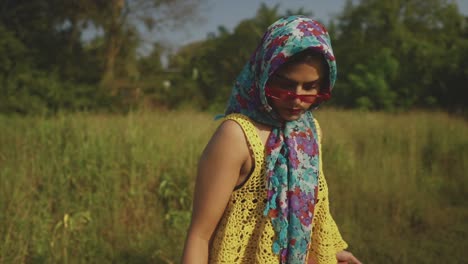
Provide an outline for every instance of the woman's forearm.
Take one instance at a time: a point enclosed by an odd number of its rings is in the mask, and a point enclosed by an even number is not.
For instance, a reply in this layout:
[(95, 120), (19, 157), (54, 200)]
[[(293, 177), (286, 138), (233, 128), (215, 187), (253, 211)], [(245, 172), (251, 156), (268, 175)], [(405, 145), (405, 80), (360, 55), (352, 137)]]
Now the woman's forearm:
[(189, 234), (185, 246), (182, 260), (182, 264), (207, 264), (208, 262), (209, 241), (193, 234)]

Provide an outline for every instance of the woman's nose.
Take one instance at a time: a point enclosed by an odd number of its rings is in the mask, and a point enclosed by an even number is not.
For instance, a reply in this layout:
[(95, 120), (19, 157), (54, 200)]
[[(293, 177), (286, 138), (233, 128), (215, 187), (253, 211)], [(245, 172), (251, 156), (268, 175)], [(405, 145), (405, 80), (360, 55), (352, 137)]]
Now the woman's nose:
[(294, 97), (293, 102), (295, 105), (298, 105), (302, 103), (302, 100), (298, 97)]
[(296, 95), (300, 95), (302, 91), (302, 87), (299, 85), (297, 85), (295, 90), (292, 92), (294, 92), (296, 96), (294, 96), (294, 103), (296, 104), (300, 104), (302, 102), (299, 96)]
[(293, 92), (295, 92), (296, 95), (301, 95), (303, 93), (303, 89), (301, 84), (298, 84)]

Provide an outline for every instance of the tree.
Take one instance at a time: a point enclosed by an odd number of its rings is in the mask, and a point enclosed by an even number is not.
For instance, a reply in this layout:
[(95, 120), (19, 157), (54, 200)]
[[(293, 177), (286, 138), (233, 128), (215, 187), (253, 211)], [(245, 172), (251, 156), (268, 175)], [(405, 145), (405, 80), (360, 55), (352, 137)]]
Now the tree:
[[(441, 0), (395, 0), (391, 1), (363, 0), (356, 4), (352, 1), (348, 1), (344, 10), (333, 24), (332, 31), (335, 54), (338, 60), (340, 72), (344, 73), (340, 77), (335, 94), (335, 103), (355, 108), (359, 98), (368, 96), (362, 93), (362, 86), (367, 86), (366, 91), (381, 91), (383, 87), (388, 87), (392, 92), (387, 102), (393, 102), (393, 108), (429, 107), (440, 106), (445, 108), (462, 107), (457, 99), (462, 93), (460, 88), (463, 84), (462, 62), (461, 58), (468, 39), (463, 34), (466, 29), (465, 18), (461, 15), (453, 1)], [(381, 85), (365, 79), (370, 76), (376, 77), (375, 73), (381, 68), (386, 68), (385, 64), (393, 60), (389, 57), (379, 64), (374, 60), (382, 55), (382, 50), (390, 50), (393, 58), (398, 62), (397, 78), (388, 78), (382, 75), (379, 81)], [(372, 109), (388, 108), (388, 106), (383, 107), (382, 100), (373, 97)], [(448, 101), (457, 102), (456, 104), (449, 105)], [(395, 95), (398, 100), (391, 100)], [(447, 57), (447, 51), (452, 55)]]
[(255, 49), (260, 41), (267, 27), (281, 16), (278, 12), (279, 4), (270, 8), (263, 3), (259, 8), (255, 17), (241, 21), (235, 28), (231, 34), (221, 29), (218, 35), (204, 42), (198, 51), (190, 61), (191, 63), (190, 67), (195, 67), (200, 70), (200, 75), (197, 81), (200, 90), (204, 97), (207, 104), (204, 108), (210, 107), (222, 111), (221, 107), (225, 105), (226, 99), (229, 95), (236, 77)]
[[(185, 87), (180, 87), (174, 88), (195, 93), (198, 88), (198, 94), (203, 95), (204, 100), (196, 100), (201, 103), (201, 108), (205, 109), (209, 108), (221, 112), (230, 93), (235, 79), (259, 43), (268, 26), (284, 15), (280, 13), (280, 5), (269, 6), (265, 4), (261, 4), (258, 9), (255, 17), (243, 20), (231, 32), (221, 25), (218, 29), (218, 32), (212, 33), (208, 39), (199, 43), (192, 43), (180, 49), (177, 54), (171, 58), (170, 67), (181, 69), (182, 74), (187, 80), (191, 74), (193, 69), (197, 69), (198, 75), (196, 82), (196, 86), (190, 85), (190, 90)], [(311, 15), (302, 8), (295, 11), (287, 10), (286, 14), (298, 14)]]
[[(24, 113), (40, 111), (26, 109), (34, 101), (37, 108), (51, 109), (55, 111), (61, 108), (75, 109), (89, 106), (91, 102), (108, 102), (107, 98), (103, 100), (100, 94), (103, 90), (109, 95), (120, 95), (119, 87), (134, 89), (140, 76), (138, 49), (144, 40), (143, 35), (147, 31), (151, 33), (168, 28), (179, 26), (196, 16), (198, 7), (204, 0), (82, 0), (78, 1), (40, 0), (4, 0), (0, 6), (0, 61), (5, 62), (0, 68), (0, 81), (4, 84), (1, 88), (13, 96), (1, 98), (2, 108)], [(83, 41), (83, 34), (95, 32), (94, 38), (89, 41)], [(13, 95), (19, 95), (19, 90), (25, 95), (15, 99)], [(115, 76), (120, 76), (117, 82)]]
[(350, 97), (354, 99), (353, 105), (359, 109), (368, 110), (372, 109), (383, 110), (390, 110), (394, 108), (397, 97), (395, 92), (390, 85), (397, 77), (399, 63), (392, 55), (391, 50), (384, 48), (377, 54), (368, 63), (364, 64), (357, 63), (353, 72), (349, 73), (348, 78), (354, 94), (350, 94)]
[(116, 61), (122, 48), (125, 38), (129, 36), (128, 32), (132, 32), (137, 39), (142, 40), (141, 35), (146, 30), (153, 34), (155, 30), (160, 30), (166, 27), (174, 27), (182, 25), (194, 17), (197, 13), (198, 8), (203, 0), (174, 0), (170, 1), (164, 0), (113, 0), (109, 1), (98, 1), (102, 4), (95, 10), (97, 11), (92, 18), (93, 23), (97, 29), (102, 29), (104, 37), (104, 71), (100, 82), (105, 85), (111, 84), (115, 77), (116, 65)]

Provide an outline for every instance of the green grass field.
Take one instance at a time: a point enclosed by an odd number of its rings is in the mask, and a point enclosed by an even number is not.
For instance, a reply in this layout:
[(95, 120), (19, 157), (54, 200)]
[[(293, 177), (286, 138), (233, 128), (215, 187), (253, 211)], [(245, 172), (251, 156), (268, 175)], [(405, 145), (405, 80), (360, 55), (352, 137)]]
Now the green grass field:
[[(0, 263), (178, 263), (190, 217), (191, 200), (198, 157), (219, 122), (214, 122), (211, 115), (191, 112), (142, 112), (123, 116), (80, 114), (69, 114), (51, 118), (0, 116)], [(331, 208), (335, 219), (352, 252), (365, 263), (465, 263), (468, 232), (468, 122), (442, 113), (414, 112), (403, 114), (365, 113), (351, 111), (321, 110), (316, 113), (324, 134), (323, 152), (324, 168), (330, 191)]]

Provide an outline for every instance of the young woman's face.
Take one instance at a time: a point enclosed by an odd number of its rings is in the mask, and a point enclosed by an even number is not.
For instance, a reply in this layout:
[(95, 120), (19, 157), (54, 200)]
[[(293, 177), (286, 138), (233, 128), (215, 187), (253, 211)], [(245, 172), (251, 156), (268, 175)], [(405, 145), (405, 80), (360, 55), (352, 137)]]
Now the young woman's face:
[(320, 83), (323, 83), (323, 69), (321, 61), (318, 59), (310, 62), (306, 62), (282, 66), (270, 77), (265, 88), (275, 92), (273, 93), (279, 96), (268, 96), (268, 100), (270, 104), (283, 120), (288, 121), (297, 120), (314, 103), (316, 99), (314, 96), (319, 94), (320, 87)]

